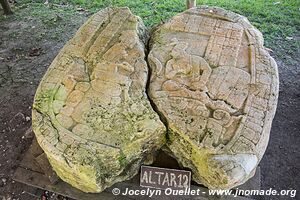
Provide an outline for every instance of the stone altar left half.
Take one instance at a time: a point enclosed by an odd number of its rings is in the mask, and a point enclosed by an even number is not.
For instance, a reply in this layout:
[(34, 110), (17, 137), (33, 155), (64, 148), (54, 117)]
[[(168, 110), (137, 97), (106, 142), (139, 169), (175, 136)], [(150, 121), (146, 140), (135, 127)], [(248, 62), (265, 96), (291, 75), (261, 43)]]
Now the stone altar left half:
[(52, 63), (40, 84), (36, 93), (33, 109), (33, 129), (37, 137), (38, 142), (46, 154), (53, 168), (61, 179), (84, 192), (99, 192), (115, 183), (129, 179), (138, 173), (140, 165), (152, 163), (155, 152), (165, 143), (165, 127), (152, 108), (145, 92), (148, 73), (147, 65), (145, 59), (145, 42), (147, 35), (145, 28), (140, 18), (133, 15), (128, 8), (107, 8), (95, 14), (80, 28), (76, 34), (64, 47)]

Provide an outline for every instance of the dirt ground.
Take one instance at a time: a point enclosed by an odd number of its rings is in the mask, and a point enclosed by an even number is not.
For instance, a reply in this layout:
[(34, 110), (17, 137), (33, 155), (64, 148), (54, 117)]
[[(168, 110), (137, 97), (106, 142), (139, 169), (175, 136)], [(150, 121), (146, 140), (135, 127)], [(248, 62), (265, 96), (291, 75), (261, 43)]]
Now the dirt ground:
[[(85, 13), (78, 13), (71, 17), (67, 15), (57, 13), (50, 16), (49, 21), (23, 17), (0, 20), (0, 137), (0, 200), (16, 199), (25, 200), (34, 199), (25, 192), (33, 189), (24, 185), (17, 183), (12, 180), (12, 176), (25, 151), (31, 142), (32, 138), (31, 134), (25, 134), (30, 127), (31, 123), (31, 107), (36, 89), (41, 79), (47, 68), (65, 42), (70, 38), (86, 18)], [(261, 163), (262, 181), (262, 188), (265, 189), (273, 188), (278, 190), (283, 189), (297, 189), (300, 191), (299, 177), (300, 165), (300, 155), (299, 151), (300, 139), (300, 52), (299, 48), (294, 58), (286, 56), (284, 61), (277, 58), (275, 49), (272, 55), (276, 60), (278, 65), (280, 77), (280, 93), (277, 111), (273, 124), (269, 145), (265, 155)], [(286, 196), (277, 197), (261, 197), (261, 199), (290, 199)], [(52, 26), (52, 23), (59, 23), (61, 26)], [(26, 8), (21, 11), (25, 17)]]

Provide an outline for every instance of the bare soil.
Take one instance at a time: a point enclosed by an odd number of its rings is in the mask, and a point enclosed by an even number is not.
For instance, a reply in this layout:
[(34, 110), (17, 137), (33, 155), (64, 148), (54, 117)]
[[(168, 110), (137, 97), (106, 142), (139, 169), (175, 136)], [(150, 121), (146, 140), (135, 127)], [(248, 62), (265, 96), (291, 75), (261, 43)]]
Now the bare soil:
[[(30, 200), (35, 199), (23, 191), (32, 191), (33, 188), (17, 183), (12, 180), (12, 176), (22, 157), (22, 155), (27, 149), (32, 140), (32, 135), (29, 133), (25, 134), (30, 127), (31, 123), (31, 108), (35, 91), (43, 75), (54, 58), (67, 40), (71, 37), (86, 18), (85, 14), (80, 12), (67, 15), (58, 11), (49, 15), (46, 21), (38, 18), (25, 18), (27, 10), (26, 8), (19, 11), (18, 16), (0, 19), (0, 137), (0, 199), (6, 200), (11, 199)], [(276, 48), (273, 53), (278, 65), (280, 77), (280, 93), (277, 111), (273, 124), (269, 145), (265, 155), (261, 163), (262, 179), (262, 185), (263, 189), (267, 189), (271, 188), (279, 190), (284, 189), (300, 189), (299, 181), (300, 161), (299, 145), (300, 139), (300, 58), (295, 56), (293, 57), (286, 55), (285, 60), (279, 60), (276, 55), (276, 51), (282, 51)], [(290, 199), (286, 196), (277, 196), (275, 197), (262, 197), (259, 199)], [(300, 49), (293, 55), (300, 55)]]

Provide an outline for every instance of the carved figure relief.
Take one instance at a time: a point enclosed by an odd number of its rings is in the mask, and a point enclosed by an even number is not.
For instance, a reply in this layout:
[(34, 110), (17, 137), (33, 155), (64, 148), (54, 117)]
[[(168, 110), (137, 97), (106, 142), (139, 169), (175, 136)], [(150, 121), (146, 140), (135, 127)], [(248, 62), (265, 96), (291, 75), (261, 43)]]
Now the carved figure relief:
[(79, 30), (54, 60), (40, 84), (36, 93), (33, 111), (33, 127), (39, 143), (45, 152), (52, 166), (60, 178), (77, 188), (86, 192), (99, 192), (116, 183), (130, 178), (137, 174), (142, 163), (152, 163), (155, 152), (165, 143), (165, 128), (159, 117), (151, 107), (145, 92), (148, 71), (144, 56), (144, 43), (140, 38), (146, 37), (141, 31), (146, 29), (139, 18), (131, 14), (128, 8), (107, 8), (93, 15)]
[(261, 34), (242, 16), (217, 8), (202, 7), (191, 9), (174, 17), (155, 32), (151, 42), (151, 50), (148, 58), (152, 73), (149, 94), (157, 108), (167, 121), (169, 132), (168, 147), (172, 153), (183, 166), (191, 169), (194, 173), (194, 180), (211, 188), (231, 188), (241, 184), (253, 176), (255, 169), (265, 150), (270, 130), (270, 120), (274, 115), (278, 91), (278, 82), (277, 67), (274, 61), (263, 48)]

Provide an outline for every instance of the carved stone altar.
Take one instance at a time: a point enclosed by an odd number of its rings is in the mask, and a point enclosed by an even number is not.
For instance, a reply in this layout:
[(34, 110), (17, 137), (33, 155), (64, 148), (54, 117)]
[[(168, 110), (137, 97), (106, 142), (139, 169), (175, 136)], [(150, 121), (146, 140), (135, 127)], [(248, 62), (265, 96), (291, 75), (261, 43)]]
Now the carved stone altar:
[(227, 189), (240, 185), (253, 176), (255, 170), (265, 151), (268, 141), (272, 121), (275, 111), (278, 94), (278, 76), (276, 63), (270, 56), (263, 46), (263, 38), (260, 32), (251, 25), (246, 18), (228, 11), (219, 8), (201, 7), (191, 9), (174, 17), (155, 31), (151, 40), (148, 60), (152, 73), (150, 83), (149, 95), (167, 124), (168, 132), (168, 138), (167, 145), (171, 153), (183, 166), (192, 170), (194, 180), (211, 188), (220, 188)]
[[(155, 156), (155, 152), (166, 144), (165, 150), (183, 166), (191, 170), (195, 181), (211, 188), (229, 189), (242, 184), (255, 174), (255, 170), (265, 151), (268, 142), (271, 125), (275, 112), (278, 95), (278, 76), (276, 63), (263, 46), (263, 38), (260, 32), (251, 25), (246, 18), (219, 8), (202, 7), (191, 9), (179, 14), (157, 28), (151, 37), (149, 55), (146, 56), (147, 31), (139, 18), (131, 14), (128, 8), (107, 8), (95, 14), (80, 28), (76, 34), (64, 47), (52, 63), (40, 84), (36, 94), (33, 109), (33, 128), (39, 144), (45, 152), (53, 168), (62, 180), (85, 192), (100, 192), (116, 183), (129, 179), (138, 173), (141, 164), (151, 164)], [(148, 83), (148, 72), (147, 61), (151, 72)]]

